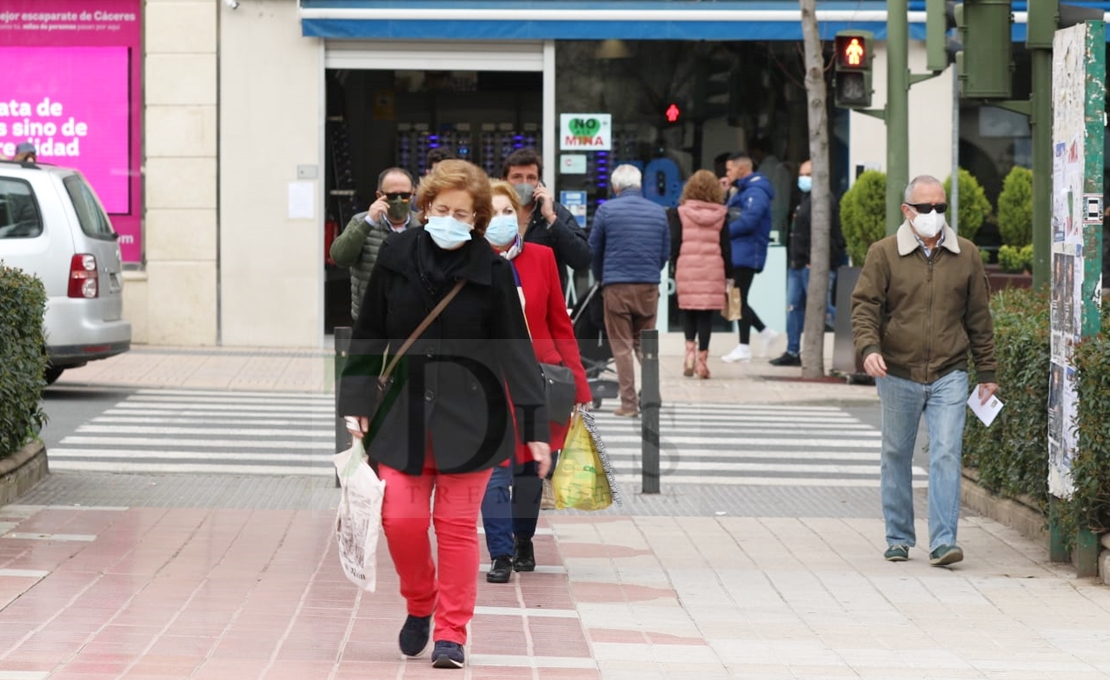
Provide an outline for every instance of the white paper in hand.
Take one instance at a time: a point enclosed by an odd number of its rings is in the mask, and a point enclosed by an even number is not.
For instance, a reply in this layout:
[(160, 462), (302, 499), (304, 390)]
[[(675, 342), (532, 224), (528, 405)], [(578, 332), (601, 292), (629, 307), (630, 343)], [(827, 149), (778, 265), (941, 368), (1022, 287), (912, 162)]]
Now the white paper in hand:
[(976, 416), (982, 421), (985, 426), (989, 427), (993, 422), (1003, 407), (1003, 403), (994, 394), (989, 398), (986, 404), (982, 403), (978, 393), (977, 386), (972, 392), (967, 401), (968, 405)]

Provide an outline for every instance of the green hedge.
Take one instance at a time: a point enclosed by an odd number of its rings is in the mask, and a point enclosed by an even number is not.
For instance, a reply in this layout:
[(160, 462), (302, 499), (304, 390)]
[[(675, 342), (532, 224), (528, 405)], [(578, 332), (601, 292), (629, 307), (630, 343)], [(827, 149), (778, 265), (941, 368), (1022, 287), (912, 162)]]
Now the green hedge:
[[(981, 486), (1005, 497), (1028, 496), (1047, 508), (1047, 412), (1050, 360), (1049, 302), (1047, 294), (1024, 289), (1004, 289), (992, 296), (991, 307), (994, 324), (1000, 396), (1005, 406), (991, 427), (987, 428), (970, 413), (965, 424), (964, 465), (978, 469)], [(971, 385), (978, 382), (972, 370)]]
[[(1048, 513), (1048, 453), (1047, 444), (1050, 355), (1049, 299), (1047, 293), (1021, 289), (1004, 289), (992, 296), (991, 307), (994, 321), (1000, 395), (1005, 407), (989, 429), (970, 413), (965, 424), (964, 466), (978, 469), (980, 485), (1003, 497), (1027, 496)], [(1078, 344), (1075, 358), (1078, 377), (1078, 426), (1079, 444), (1072, 470), (1074, 495), (1056, 505), (1055, 518), (1069, 547), (1079, 527), (1098, 532), (1110, 531), (1110, 420), (1106, 414), (1110, 413), (1110, 305), (1103, 307), (1103, 332)], [(972, 370), (971, 384), (978, 382)]]
[(40, 402), (42, 390), (45, 386), (44, 373), (47, 361), (44, 352), (43, 318), (46, 302), (45, 290), (40, 280), (17, 269), (6, 267), (0, 261), (0, 364), (3, 368), (0, 372), (0, 458), (12, 455), (18, 451), (33, 437), (45, 421)]
[(1074, 529), (1085, 527), (1097, 533), (1110, 531), (1110, 420), (1107, 416), (1110, 412), (1110, 306), (1103, 304), (1102, 332), (1094, 337), (1085, 339), (1076, 347), (1076, 364), (1078, 380), (1078, 448), (1072, 469), (1074, 492), (1072, 497), (1058, 506), (1060, 524), (1065, 537), (1075, 536)]
[(843, 196), (840, 203), (840, 216), (842, 229), (853, 266), (862, 267), (870, 245), (886, 236), (886, 175), (881, 171), (869, 170), (861, 174), (852, 186)]

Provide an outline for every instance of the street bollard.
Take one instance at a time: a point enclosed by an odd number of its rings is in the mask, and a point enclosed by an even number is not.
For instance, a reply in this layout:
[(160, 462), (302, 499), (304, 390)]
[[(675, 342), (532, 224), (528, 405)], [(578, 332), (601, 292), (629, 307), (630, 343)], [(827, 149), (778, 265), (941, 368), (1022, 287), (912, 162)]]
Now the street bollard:
[[(337, 327), (334, 330), (335, 353), (334, 358), (334, 375), (335, 433), (335, 449), (336, 453), (346, 450), (351, 444), (351, 437), (347, 430), (343, 417), (339, 412), (339, 381), (349, 352), (352, 332), (352, 327)], [(337, 472), (335, 478), (335, 487), (340, 488), (340, 481)]]
[(659, 332), (653, 329), (643, 331), (641, 335), (641, 348), (642, 352), (641, 371), (642, 380), (640, 402), (642, 425), (642, 494), (660, 494), (660, 434), (659, 430), (661, 401), (659, 379)]

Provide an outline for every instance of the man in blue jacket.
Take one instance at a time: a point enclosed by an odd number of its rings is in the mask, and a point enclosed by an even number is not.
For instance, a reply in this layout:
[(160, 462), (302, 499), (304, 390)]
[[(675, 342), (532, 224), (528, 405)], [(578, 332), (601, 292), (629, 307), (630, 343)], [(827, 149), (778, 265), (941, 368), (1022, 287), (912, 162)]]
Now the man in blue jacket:
[(594, 276), (602, 284), (606, 329), (616, 365), (621, 402), (614, 415), (635, 418), (640, 412), (635, 381), (633, 354), (640, 355), (640, 338), (643, 330), (655, 328), (661, 272), (668, 262), (670, 251), (670, 236), (664, 208), (642, 197), (642, 174), (634, 165), (619, 165), (613, 172), (610, 181), (615, 197), (600, 206), (595, 212), (589, 239), (592, 256), (591, 266)]
[(739, 345), (721, 358), (726, 362), (751, 361), (750, 339), (751, 329), (755, 328), (763, 342), (763, 353), (778, 334), (763, 323), (750, 304), (749, 293), (754, 276), (763, 270), (766, 260), (772, 222), (771, 206), (775, 194), (774, 189), (765, 176), (753, 170), (753, 161), (746, 153), (736, 153), (726, 163), (727, 176), (737, 190), (729, 201), (727, 218), (730, 237), (732, 265), (731, 277), (741, 294), (742, 305), (739, 323)]

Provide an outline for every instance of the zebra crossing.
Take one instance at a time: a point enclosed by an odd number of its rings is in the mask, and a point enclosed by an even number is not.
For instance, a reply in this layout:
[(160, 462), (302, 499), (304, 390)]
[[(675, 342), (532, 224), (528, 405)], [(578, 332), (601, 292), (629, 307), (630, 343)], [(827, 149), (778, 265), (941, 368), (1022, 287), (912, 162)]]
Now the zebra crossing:
[(80, 426), (47, 451), (51, 470), (138, 473), (217, 473), (257, 475), (335, 475), (331, 457), (335, 442), (334, 397), (329, 394), (145, 389), (131, 395)]
[[(145, 389), (135, 392), (77, 428), (48, 451), (51, 469), (59, 471), (333, 476), (335, 428), (332, 394)], [(665, 404), (660, 414), (661, 484), (693, 484), (878, 487), (879, 483), (880, 432), (837, 407), (715, 404)], [(641, 478), (641, 422), (598, 411), (594, 416), (619, 482), (637, 487)], [(926, 470), (914, 466), (914, 486), (926, 485)]]
[[(836, 407), (716, 404), (664, 404), (660, 414), (660, 482), (664, 487), (669, 484), (701, 484), (786, 486), (879, 487), (881, 431)], [(601, 410), (595, 414), (600, 434), (619, 483), (638, 486), (641, 480), (641, 420), (618, 417)], [(928, 480), (924, 468), (913, 466), (914, 486), (925, 487)]]

